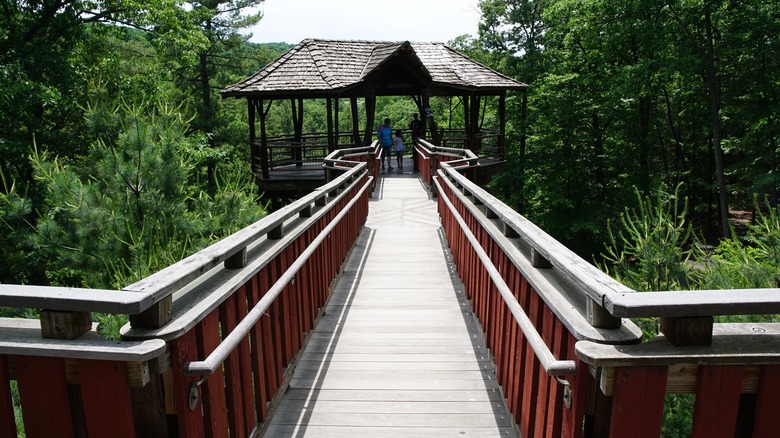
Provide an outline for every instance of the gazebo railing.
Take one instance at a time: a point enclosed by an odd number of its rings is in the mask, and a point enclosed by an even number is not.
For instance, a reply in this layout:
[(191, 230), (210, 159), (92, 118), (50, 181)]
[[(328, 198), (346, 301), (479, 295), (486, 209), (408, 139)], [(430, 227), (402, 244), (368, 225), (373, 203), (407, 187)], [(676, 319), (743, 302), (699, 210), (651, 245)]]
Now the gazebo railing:
[(262, 149), (262, 144), (259, 140), (253, 141), (251, 148), (261, 152), (254, 157), (253, 169), (255, 172), (283, 170), (287, 172), (321, 170), (322, 161), (330, 152), (331, 148), (342, 149), (348, 149), (356, 147), (354, 141), (353, 134), (340, 133), (336, 139), (335, 145), (331, 145), (327, 133), (310, 133), (297, 138), (293, 136), (279, 136), (266, 139), (266, 148)]

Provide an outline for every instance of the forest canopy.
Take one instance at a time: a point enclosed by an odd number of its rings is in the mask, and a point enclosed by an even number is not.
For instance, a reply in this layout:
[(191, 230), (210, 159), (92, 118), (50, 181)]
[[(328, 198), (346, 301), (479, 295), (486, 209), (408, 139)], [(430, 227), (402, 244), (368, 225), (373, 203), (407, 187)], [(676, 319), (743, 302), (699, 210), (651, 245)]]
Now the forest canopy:
[[(183, 3), (173, 0), (101, 2), (72, 0), (19, 2), (0, 0), (0, 239), (0, 282), (117, 287), (160, 267), (147, 265), (152, 258), (163, 264), (192, 251), (264, 214), (248, 171), (248, 127), (245, 101), (219, 98), (218, 89), (249, 76), (291, 47), (284, 43), (252, 44), (242, 29), (262, 21), (261, 0), (243, 0)], [(660, 193), (686, 201), (681, 213), (701, 246), (716, 246), (734, 230), (741, 236), (752, 236), (753, 225), (775, 214), (780, 188), (778, 145), (780, 35), (780, 6), (773, 1), (680, 0), (508, 1), (480, 0), (479, 34), (457, 37), (448, 44), (492, 68), (530, 85), (526, 93), (511, 93), (507, 100), (508, 167), (489, 184), (493, 193), (583, 256), (605, 263), (607, 249), (617, 259), (623, 247), (613, 247), (623, 215), (647, 205)], [(381, 97), (376, 110), (404, 127), (417, 108), (410, 98)], [(292, 116), (280, 105), (273, 105), (267, 118), (270, 136), (292, 132)], [(441, 127), (463, 128), (462, 114), (445, 101), (434, 101), (433, 108)], [(325, 102), (307, 101), (305, 132), (325, 131)], [(149, 217), (189, 218), (150, 224)], [(348, 131), (352, 117), (344, 107), (343, 128)], [(167, 179), (154, 176), (156, 169), (171, 169)], [(200, 215), (220, 210), (223, 219)]]

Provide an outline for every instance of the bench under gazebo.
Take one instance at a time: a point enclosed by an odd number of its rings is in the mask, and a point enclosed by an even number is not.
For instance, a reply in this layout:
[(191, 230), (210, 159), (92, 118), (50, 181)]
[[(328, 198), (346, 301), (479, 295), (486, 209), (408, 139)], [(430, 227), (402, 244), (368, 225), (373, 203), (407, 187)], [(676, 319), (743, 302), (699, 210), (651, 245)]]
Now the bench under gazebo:
[[(272, 199), (298, 197), (323, 184), (325, 177), (321, 162), (325, 155), (340, 148), (370, 145), (380, 120), (376, 120), (376, 104), (378, 96), (410, 96), (414, 100), (428, 140), (435, 145), (466, 148), (497, 161), (503, 161), (507, 90), (527, 90), (527, 85), (499, 73), (438, 42), (391, 42), (306, 39), (250, 77), (221, 91), (223, 97), (246, 97), (248, 105), (252, 171), (261, 192)], [(431, 108), (431, 99), (440, 97), (459, 98), (462, 106), (464, 126), (456, 131), (439, 127)], [(269, 110), (274, 101), (290, 102), (293, 134), (270, 136), (266, 124)], [(304, 133), (304, 100), (324, 99), (326, 103), (327, 133)], [(483, 129), (480, 115), (489, 99), (497, 102), (498, 126), (492, 129)], [(349, 102), (351, 117), (351, 131), (339, 132), (339, 108), (343, 99)], [(360, 126), (361, 116), (366, 124)]]

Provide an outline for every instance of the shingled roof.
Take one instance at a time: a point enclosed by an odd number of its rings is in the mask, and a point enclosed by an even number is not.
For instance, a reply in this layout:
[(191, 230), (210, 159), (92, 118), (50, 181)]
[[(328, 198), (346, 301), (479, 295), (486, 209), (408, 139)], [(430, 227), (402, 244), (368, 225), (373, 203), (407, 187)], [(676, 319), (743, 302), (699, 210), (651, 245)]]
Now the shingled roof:
[(250, 77), (221, 91), (224, 97), (307, 97), (349, 95), (361, 95), (369, 89), (378, 95), (419, 94), (423, 88), (431, 95), (451, 95), (475, 92), (486, 94), (508, 90), (524, 90), (528, 86), (474, 61), (442, 43), (434, 42), (407, 42), (349, 41), (306, 39)]

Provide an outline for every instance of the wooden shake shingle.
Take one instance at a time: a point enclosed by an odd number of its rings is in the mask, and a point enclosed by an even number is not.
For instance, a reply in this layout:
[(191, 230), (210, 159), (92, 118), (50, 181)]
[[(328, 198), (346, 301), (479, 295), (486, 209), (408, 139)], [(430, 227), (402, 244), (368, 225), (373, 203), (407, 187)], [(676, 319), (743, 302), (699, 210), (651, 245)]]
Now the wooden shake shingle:
[(335, 40), (305, 39), (280, 57), (248, 78), (221, 91), (224, 97), (296, 97), (363, 96), (368, 90), (379, 95), (417, 94), (412, 90), (426, 89), (430, 95), (459, 95), (464, 92), (486, 94), (508, 90), (525, 90), (527, 85), (499, 73), (474, 61), (442, 43), (434, 42), (341, 41)]

